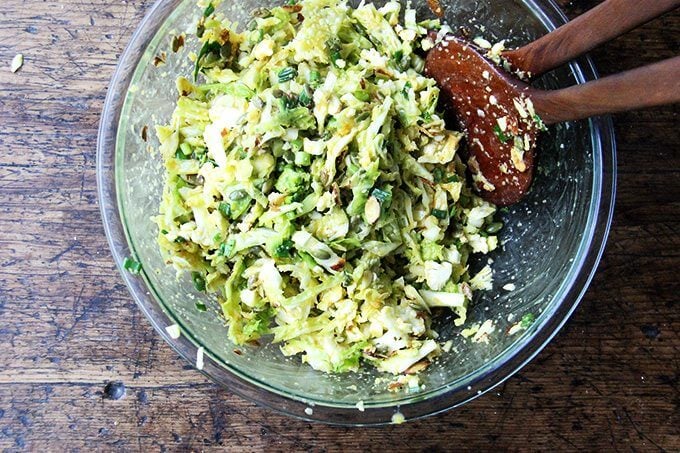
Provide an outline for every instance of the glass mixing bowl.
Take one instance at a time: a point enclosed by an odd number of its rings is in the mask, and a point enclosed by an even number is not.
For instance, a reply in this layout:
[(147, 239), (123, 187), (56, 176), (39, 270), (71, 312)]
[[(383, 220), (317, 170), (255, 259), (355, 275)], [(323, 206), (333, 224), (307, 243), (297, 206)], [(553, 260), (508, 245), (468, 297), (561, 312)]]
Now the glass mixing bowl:
[[(193, 37), (178, 54), (170, 50), (172, 36), (185, 31), (189, 37), (200, 13), (193, 0), (159, 0), (148, 12), (121, 58), (108, 92), (99, 131), (97, 166), (101, 211), (112, 253), (134, 299), (161, 336), (181, 355), (194, 364), (199, 350), (205, 352), (204, 374), (233, 392), (268, 407), (305, 419), (344, 424), (388, 424), (396, 412), (408, 420), (439, 412), (463, 404), (502, 382), (533, 358), (556, 333), (576, 307), (596, 269), (610, 225), (615, 191), (615, 152), (612, 126), (608, 117), (554, 126), (542, 139), (535, 181), (528, 198), (501, 214), (506, 226), (499, 235), (503, 245), (492, 257), (495, 277), (493, 290), (478, 293), (470, 311), (468, 324), (494, 319), (496, 327), (487, 345), (463, 339), (448, 318), (437, 320), (442, 338), (453, 338), (455, 347), (422, 373), (423, 389), (409, 393), (392, 393), (374, 382), (378, 374), (370, 369), (354, 374), (330, 375), (317, 372), (295, 358), (285, 358), (274, 345), (236, 347), (227, 340), (226, 329), (213, 301), (205, 301), (211, 309), (202, 312), (195, 309), (195, 301), (208, 296), (195, 291), (188, 275), (177, 278), (174, 270), (164, 264), (156, 243), (157, 229), (150, 219), (157, 211), (163, 180), (163, 168), (159, 154), (148, 150), (157, 146), (153, 125), (167, 122), (174, 107), (176, 76), (191, 74), (187, 54), (198, 47)], [(493, 42), (508, 37), (508, 46), (523, 44), (566, 22), (564, 16), (551, 0), (451, 0), (443, 5), (446, 21), (455, 29), (461, 25)], [(591, 61), (585, 58), (545, 76), (538, 82), (550, 89), (597, 78)], [(221, 5), (230, 19), (246, 24), (249, 10), (275, 4), (267, 0), (245, 0)], [(526, 313), (536, 314), (536, 321), (526, 330), (509, 336), (508, 329)], [(121, 267), (126, 256), (134, 256), (144, 265), (141, 275), (132, 275)], [(175, 323), (181, 327), (181, 338), (172, 339), (164, 328)], [(415, 1), (420, 18), (431, 15), (424, 0)], [(156, 68), (151, 62), (165, 51), (166, 63)], [(144, 127), (148, 126), (148, 143), (141, 139)], [(510, 282), (516, 286), (512, 292), (502, 288)], [(472, 266), (486, 264), (487, 257)]]

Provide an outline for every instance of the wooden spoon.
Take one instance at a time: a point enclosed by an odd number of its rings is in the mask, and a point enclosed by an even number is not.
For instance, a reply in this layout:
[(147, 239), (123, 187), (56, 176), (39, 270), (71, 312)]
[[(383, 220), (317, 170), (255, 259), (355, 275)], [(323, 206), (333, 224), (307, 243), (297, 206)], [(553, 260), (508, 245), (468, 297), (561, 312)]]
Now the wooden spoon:
[[(526, 193), (531, 185), (536, 139), (543, 125), (585, 118), (591, 116), (671, 103), (680, 102), (680, 57), (564, 89), (549, 91), (532, 88), (486, 58), (484, 50), (450, 35), (428, 52), (425, 72), (440, 84), (444, 100), (448, 102), (466, 133), (469, 153), (468, 163), (475, 185), (485, 199), (501, 206), (517, 203)], [(596, 46), (680, 5), (680, 0), (609, 0), (570, 23), (526, 46), (503, 54), (511, 69), (535, 76), (553, 68)]]

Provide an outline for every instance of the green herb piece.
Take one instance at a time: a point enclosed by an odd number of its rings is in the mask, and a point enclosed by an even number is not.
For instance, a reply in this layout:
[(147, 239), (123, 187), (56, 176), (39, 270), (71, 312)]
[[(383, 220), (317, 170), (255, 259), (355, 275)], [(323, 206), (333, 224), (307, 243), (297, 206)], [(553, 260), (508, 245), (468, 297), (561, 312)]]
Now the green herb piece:
[(218, 254), (222, 256), (226, 256), (226, 257), (230, 256), (235, 246), (235, 241), (234, 239), (230, 239), (225, 242), (221, 244), (218, 250)]
[(309, 108), (313, 107), (313, 95), (311, 89), (306, 84), (305, 86), (301, 92), (298, 96), (298, 103), (302, 106)]
[(180, 160), (185, 160), (189, 159), (189, 156), (185, 154), (181, 148), (181, 147), (176, 148), (175, 157), (176, 158)]
[(131, 273), (136, 275), (140, 273), (142, 269), (142, 264), (139, 262), (130, 257), (126, 257), (123, 263), (123, 267)]
[(534, 114), (533, 117), (534, 121), (536, 124), (538, 129), (542, 131), (547, 131), (547, 127), (546, 126), (538, 114)]
[(404, 54), (403, 55), (403, 50), (399, 49), (400, 50), (395, 51), (392, 56), (392, 60), (399, 66), (401, 65), (401, 61), (402, 61)]
[(218, 210), (226, 220), (231, 218), (231, 214), (232, 212), (230, 204), (224, 202), (220, 202), (218, 206)]
[(444, 181), (446, 183), (456, 182), (460, 182), (460, 177), (456, 174), (455, 173), (446, 177)]
[(333, 65), (337, 67), (336, 61), (342, 59), (340, 51), (341, 49), (341, 45), (338, 39), (331, 39), (326, 43), (329, 50), (329, 55)]
[(448, 217), (448, 213), (447, 210), (436, 209), (432, 209), (431, 214), (435, 217), (439, 219), (445, 219)]
[(203, 16), (206, 17), (207, 17), (214, 13), (215, 9), (212, 3), (210, 3), (204, 11)]
[(511, 136), (506, 135), (501, 129), (499, 125), (494, 125), (493, 130), (495, 134), (502, 143), (504, 143), (508, 142), (511, 138)]
[(378, 188), (374, 188), (370, 194), (377, 199), (384, 211), (386, 209), (390, 206), (392, 199), (392, 194), (390, 189), (385, 190)]
[(535, 320), (535, 315), (531, 313), (526, 313), (522, 318), (520, 322), (521, 327), (526, 328), (528, 328)]
[(289, 239), (285, 239), (275, 248), (273, 253), (274, 257), (279, 258), (291, 258), (291, 251), (294, 246), (294, 242)]
[(311, 70), (309, 76), (309, 80), (311, 84), (316, 85), (320, 82), (321, 78), (321, 76), (320, 72), (316, 70)]
[(502, 229), (504, 223), (500, 222), (493, 222), (486, 227), (485, 231), (490, 234), (494, 234), (498, 232)]
[(205, 291), (206, 287), (206, 283), (204, 278), (202, 274), (199, 272), (194, 271), (191, 274), (192, 281), (194, 286), (197, 291)]
[(279, 83), (281, 83), (292, 80), (294, 79), (297, 73), (296, 69), (292, 67), (286, 67), (278, 72), (278, 79)]
[(443, 180), (444, 176), (444, 172), (440, 167), (436, 167), (432, 172), (434, 178), (434, 182), (437, 183), (441, 182)]
[(207, 308), (205, 304), (201, 302), (195, 302), (195, 307), (198, 311), (202, 312), (206, 312), (207, 310)]
[(204, 58), (208, 55), (212, 53), (217, 55), (221, 50), (221, 45), (217, 42), (205, 42), (201, 48), (197, 57), (196, 60), (193, 77), (196, 82), (199, 73), (202, 68), (202, 63)]
[(297, 106), (298, 100), (297, 98), (291, 95), (283, 93), (285, 94), (283, 96), (279, 98), (279, 105), (281, 110), (291, 110), (295, 108)]

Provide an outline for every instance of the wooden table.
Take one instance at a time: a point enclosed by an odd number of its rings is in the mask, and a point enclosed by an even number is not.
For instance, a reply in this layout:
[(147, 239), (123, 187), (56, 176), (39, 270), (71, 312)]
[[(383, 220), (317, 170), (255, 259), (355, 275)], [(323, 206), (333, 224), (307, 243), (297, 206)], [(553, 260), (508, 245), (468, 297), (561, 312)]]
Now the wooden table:
[[(130, 297), (114, 267), (101, 224), (95, 189), (95, 140), (105, 92), (118, 57), (151, 2), (143, 0), (2, 0), (0, 15), (0, 346), (0, 447), (9, 450), (201, 450), (224, 446), (236, 449), (310, 450), (411, 449), (435, 451), (453, 448), (633, 450), (680, 450), (680, 142), (677, 106), (619, 115), (615, 119), (619, 151), (617, 208), (609, 243), (598, 272), (579, 309), (558, 337), (532, 363), (499, 388), (453, 412), (404, 425), (366, 429), (337, 428), (302, 422), (265, 410), (212, 384), (176, 355), (152, 329)], [(593, 54), (600, 70), (607, 74), (677, 54), (680, 41), (680, 14), (674, 13), (608, 45)], [(118, 401), (101, 397), (107, 381), (124, 381), (128, 394)], [(561, 1), (571, 17), (598, 3), (594, 0)], [(24, 67), (14, 75), (8, 64), (19, 51), (27, 57)]]

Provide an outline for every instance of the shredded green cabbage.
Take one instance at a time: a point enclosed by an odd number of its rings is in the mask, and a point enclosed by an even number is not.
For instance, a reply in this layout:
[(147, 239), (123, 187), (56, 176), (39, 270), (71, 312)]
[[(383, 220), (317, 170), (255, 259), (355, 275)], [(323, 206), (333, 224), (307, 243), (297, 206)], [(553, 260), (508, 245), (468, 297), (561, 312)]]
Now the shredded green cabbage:
[(437, 22), (416, 23), (414, 10), (407, 10), (405, 24), (399, 24), (400, 4), (392, 2), (379, 9), (367, 3), (354, 10), (341, 0), (304, 0), (296, 4), (257, 10), (246, 31), (240, 32), (210, 3), (198, 27), (202, 47), (195, 59), (197, 80), (178, 79), (178, 102), (170, 123), (156, 128), (167, 178), (158, 221), (160, 246), (168, 263), (180, 271), (190, 271), (197, 289), (216, 294), (229, 327), (229, 340), (239, 345), (269, 335), (285, 355), (296, 355), (317, 370), (339, 372), (358, 370), (365, 363), (392, 374), (419, 371), (445, 350), (431, 327), (431, 309), (453, 310), (458, 316), (456, 325), (463, 324), (473, 289), (489, 288), (491, 278), (490, 268), (471, 278), (467, 263), (470, 253), (486, 253), (497, 247), (497, 237), (486, 232), (496, 208), (475, 195), (465, 181), (465, 166), (457, 154), (462, 133), (447, 129), (437, 107), (439, 92), (434, 81), (422, 75), (423, 61), (413, 50), (430, 47), (425, 27), (437, 26)]

